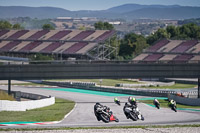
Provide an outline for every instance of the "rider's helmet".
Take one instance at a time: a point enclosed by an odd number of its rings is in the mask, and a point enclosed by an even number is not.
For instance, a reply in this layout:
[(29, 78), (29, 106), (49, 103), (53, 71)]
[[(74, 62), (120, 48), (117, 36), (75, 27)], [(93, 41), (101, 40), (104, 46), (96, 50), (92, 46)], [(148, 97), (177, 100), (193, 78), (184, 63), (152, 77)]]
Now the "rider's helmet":
[(116, 96), (114, 99), (114, 102), (118, 102), (119, 101)]
[(101, 105), (98, 101), (95, 105), (97, 107), (101, 107)]
[(172, 98), (170, 101), (171, 104), (175, 104), (175, 102)]
[(96, 105), (100, 105), (99, 101), (98, 103), (97, 101)]
[(128, 100), (128, 102), (132, 104), (135, 103), (136, 103), (136, 99), (132, 97), (129, 97)]

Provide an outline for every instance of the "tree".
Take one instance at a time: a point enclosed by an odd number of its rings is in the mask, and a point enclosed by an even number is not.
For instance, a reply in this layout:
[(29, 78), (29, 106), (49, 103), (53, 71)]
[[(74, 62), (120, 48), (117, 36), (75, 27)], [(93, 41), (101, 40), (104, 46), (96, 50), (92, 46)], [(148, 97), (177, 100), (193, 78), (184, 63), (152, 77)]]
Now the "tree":
[(44, 24), (42, 27), (43, 30), (55, 30), (55, 28), (50, 24)]
[(158, 29), (155, 33), (150, 35), (150, 36), (147, 37), (147, 43), (151, 45), (156, 41), (164, 38), (170, 38), (170, 36), (166, 30), (164, 29), (160, 29), (162, 28)]
[(171, 38), (177, 37), (179, 34), (178, 30), (175, 26), (171, 25), (169, 26), (167, 26), (166, 30), (170, 37)]
[(14, 24), (12, 27), (12, 29), (19, 30), (19, 29), (23, 29), (25, 28), (21, 27), (21, 25), (17, 23), (18, 24)]
[(148, 47), (148, 43), (147, 45), (146, 40), (142, 35), (138, 35), (134, 33), (128, 33), (130, 34), (126, 34), (124, 38), (124, 39), (121, 40), (120, 48), (119, 52), (119, 56), (121, 56), (125, 59), (132, 59), (132, 57), (141, 53), (144, 48)]
[(94, 26), (96, 30), (113, 30), (114, 29), (113, 25), (108, 23), (109, 22), (104, 22), (104, 23), (101, 21), (100, 21), (96, 23), (95, 22)]
[(7, 21), (0, 21), (0, 28), (1, 30), (12, 29), (12, 24), (11, 24)]
[(95, 22), (94, 26), (96, 30), (103, 30), (104, 26), (103, 22), (100, 21), (96, 23)]
[(80, 25), (79, 30), (86, 30), (86, 27), (85, 26), (81, 26)]

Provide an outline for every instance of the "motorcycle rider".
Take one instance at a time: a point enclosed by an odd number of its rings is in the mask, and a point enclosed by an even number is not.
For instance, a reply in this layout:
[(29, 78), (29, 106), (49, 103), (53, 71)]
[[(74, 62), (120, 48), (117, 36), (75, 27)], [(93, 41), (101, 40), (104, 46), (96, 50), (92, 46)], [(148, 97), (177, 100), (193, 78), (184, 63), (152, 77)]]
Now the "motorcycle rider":
[(123, 109), (125, 114), (127, 118), (128, 119), (129, 119), (129, 115), (128, 111), (129, 113), (128, 108), (137, 108), (137, 106), (136, 99), (132, 97), (129, 97), (128, 99), (128, 103), (125, 103), (124, 109)]
[(159, 104), (160, 104), (158, 100), (155, 98), (153, 102), (154, 105)]
[(109, 107), (103, 105), (98, 102), (94, 105), (94, 112), (97, 119), (99, 122), (101, 120), (99, 116), (99, 114), (102, 110), (107, 111), (111, 113), (112, 113), (112, 112)]
[(171, 99), (168, 104), (169, 106), (170, 107), (175, 106), (176, 109), (176, 101), (175, 101), (172, 99)]
[(128, 100), (129, 104), (133, 107), (137, 108), (137, 106), (136, 99), (133, 97), (129, 97)]
[(120, 99), (119, 101), (117, 97), (115, 97), (114, 100), (115, 103), (119, 105), (120, 105)]

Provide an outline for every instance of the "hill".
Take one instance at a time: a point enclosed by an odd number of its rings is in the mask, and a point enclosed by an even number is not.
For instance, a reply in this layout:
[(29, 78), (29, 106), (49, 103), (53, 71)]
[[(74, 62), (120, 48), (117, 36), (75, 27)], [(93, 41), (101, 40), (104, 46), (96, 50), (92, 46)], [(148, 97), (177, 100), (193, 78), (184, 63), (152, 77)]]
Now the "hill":
[(70, 11), (65, 9), (53, 7), (34, 7), (12, 6), (0, 6), (0, 18), (6, 18), (23, 17), (27, 17), (43, 19), (46, 18), (67, 17), (93, 17), (111, 19), (120, 19), (120, 18), (128, 20), (144, 18), (153, 19), (182, 19), (199, 18), (200, 16), (199, 11), (200, 13), (200, 7), (187, 7), (176, 5), (171, 5), (167, 6), (163, 5), (147, 5), (129, 4), (125, 4), (127, 5), (123, 5), (107, 9), (107, 10), (92, 11), (92, 10)]

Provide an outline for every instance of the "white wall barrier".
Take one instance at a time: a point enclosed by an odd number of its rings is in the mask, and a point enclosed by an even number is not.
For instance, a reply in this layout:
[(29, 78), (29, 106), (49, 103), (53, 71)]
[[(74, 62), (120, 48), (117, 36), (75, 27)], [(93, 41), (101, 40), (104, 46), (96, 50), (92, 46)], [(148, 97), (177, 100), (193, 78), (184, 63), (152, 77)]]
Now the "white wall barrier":
[(0, 111), (25, 111), (27, 110), (39, 108), (55, 104), (55, 97), (49, 97), (51, 98), (47, 98), (38, 100), (22, 101), (12, 101), (4, 100), (0, 100)]

